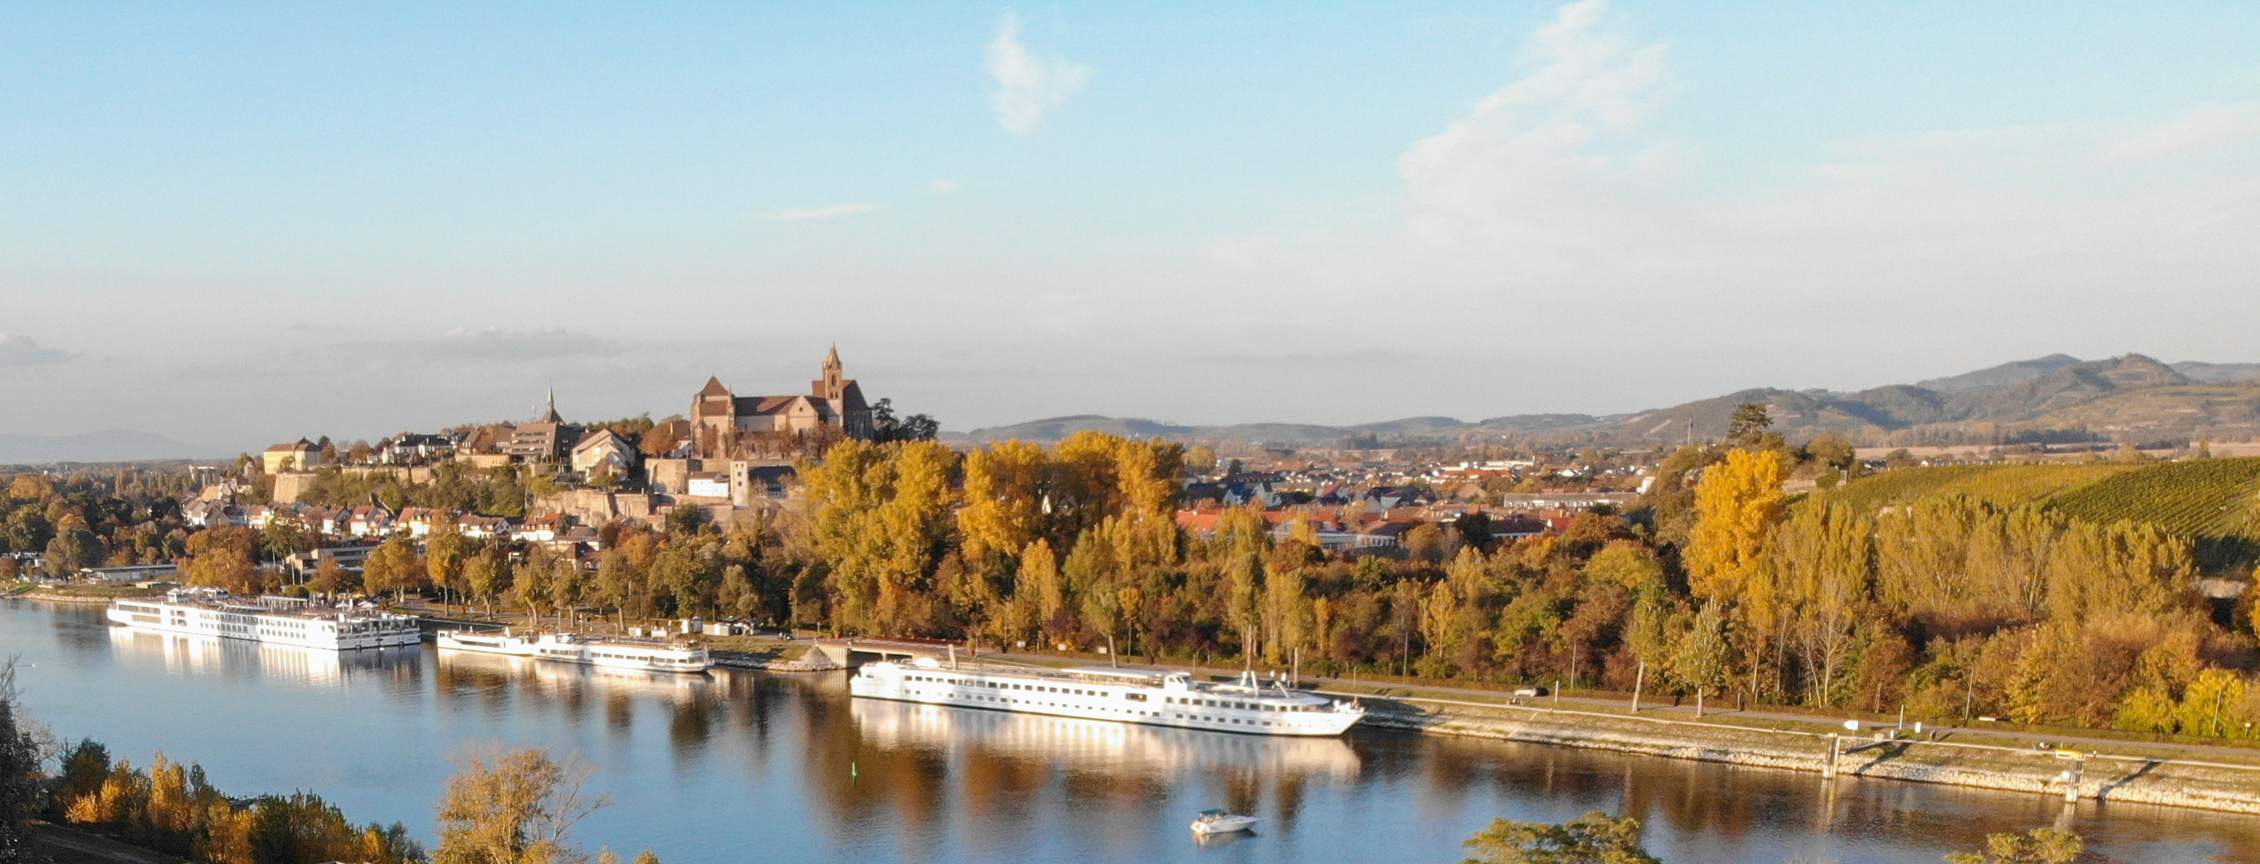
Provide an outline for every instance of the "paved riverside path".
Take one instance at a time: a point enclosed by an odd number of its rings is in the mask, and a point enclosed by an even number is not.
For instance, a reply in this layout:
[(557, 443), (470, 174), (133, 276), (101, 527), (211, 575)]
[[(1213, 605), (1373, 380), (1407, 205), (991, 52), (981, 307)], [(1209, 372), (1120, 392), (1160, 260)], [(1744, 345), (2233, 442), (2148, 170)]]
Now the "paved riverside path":
[[(1956, 735), (1979, 735), (2032, 748), (2040, 756), (2039, 743), (2055, 748), (2094, 751), (2105, 757), (2136, 761), (2169, 761), (2260, 772), (2260, 749), (2177, 742), (2155, 742), (2080, 735), (2077, 731), (2038, 731), (1973, 725), (1951, 726), (1925, 724), (1924, 731), (1938, 733), (1940, 743), (1950, 743)], [(1594, 695), (1524, 698), (1513, 704), (1501, 690), (1447, 685), (1304, 675), (1301, 686), (1332, 695), (1473, 706), (1485, 708), (1561, 709), (1630, 715), (1630, 699)], [(1850, 712), (1835, 715), (1738, 708), (1709, 701), (1702, 716), (1704, 721), (1733, 719), (1802, 724), (1817, 732), (1857, 716), (1869, 730), (1889, 726)], [(1103, 665), (1109, 661), (1105, 656), (1045, 654), (985, 650), (976, 658), (1052, 666), (1064, 661), (1080, 666)], [(1693, 702), (1673, 706), (1666, 695), (1660, 699), (1644, 697), (1637, 717), (1695, 721)], [(1160, 667), (1189, 670), (1204, 675), (1236, 677), (1243, 669), (1164, 662)], [(2124, 752), (2133, 749), (2182, 754), (2170, 760), (2156, 760)], [(1340, 689), (1345, 687), (1382, 690), (1378, 693), (1363, 693)], [(1125, 665), (1139, 667), (1156, 665), (1125, 659)], [(1268, 670), (1259, 670), (1258, 675), (1268, 682)]]

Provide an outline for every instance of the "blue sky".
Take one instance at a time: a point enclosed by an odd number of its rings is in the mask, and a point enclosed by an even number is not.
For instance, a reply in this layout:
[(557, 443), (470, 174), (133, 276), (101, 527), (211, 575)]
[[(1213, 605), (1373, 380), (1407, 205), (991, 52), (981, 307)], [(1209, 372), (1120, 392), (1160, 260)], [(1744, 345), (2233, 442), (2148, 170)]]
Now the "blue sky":
[(796, 390), (832, 340), (870, 390), (959, 428), (1082, 411), (1201, 421), (1275, 419), (1349, 423), (1405, 415), (1634, 410), (1752, 385), (1862, 387), (2056, 351), (2249, 361), (2260, 208), (2260, 7), (2255, 4), (1618, 4), (891, 5), (789, 9), (738, 4), (14, 5), (0, 16), (0, 398), (31, 409), (0, 416), (0, 432), (140, 427), (235, 450), (298, 433), (354, 437), (524, 413), (552, 378), (570, 415), (676, 412), (711, 371), (745, 392)]

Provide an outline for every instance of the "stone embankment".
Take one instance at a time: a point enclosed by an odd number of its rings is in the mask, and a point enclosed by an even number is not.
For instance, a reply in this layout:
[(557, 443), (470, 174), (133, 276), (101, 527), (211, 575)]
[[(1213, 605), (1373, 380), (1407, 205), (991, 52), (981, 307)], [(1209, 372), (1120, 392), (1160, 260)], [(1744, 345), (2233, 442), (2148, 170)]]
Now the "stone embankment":
[(1873, 735), (1827, 733), (1539, 707), (1511, 707), (1445, 700), (1361, 697), (1368, 709), (1366, 724), (1435, 734), (1556, 745), (1796, 771), (1957, 785), (2042, 795), (2196, 808), (2260, 815), (2260, 765), (2032, 749)]
[(723, 651), (718, 650), (710, 652), (717, 665), (726, 667), (774, 672), (815, 672), (836, 671), (844, 668), (823, 651), (809, 650), (798, 657), (788, 658), (778, 651), (754, 652)]

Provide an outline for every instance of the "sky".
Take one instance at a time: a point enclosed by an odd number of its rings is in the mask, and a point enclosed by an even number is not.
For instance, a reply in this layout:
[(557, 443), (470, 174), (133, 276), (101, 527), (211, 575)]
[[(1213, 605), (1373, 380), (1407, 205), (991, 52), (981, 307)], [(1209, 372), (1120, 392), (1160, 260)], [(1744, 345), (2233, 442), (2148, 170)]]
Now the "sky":
[(1573, 3), (1147, 4), (9, 4), (0, 8), (0, 434), (145, 429), (227, 453), (302, 435), (349, 439), (532, 415), (551, 385), (568, 420), (679, 413), (710, 374), (744, 395), (801, 392), (833, 343), (867, 394), (962, 429), (1081, 412), (1205, 423), (1636, 411), (1754, 386), (1854, 388), (1921, 379), (2049, 353), (2260, 361), (2260, 3), (1676, 3), (1586, 0)]

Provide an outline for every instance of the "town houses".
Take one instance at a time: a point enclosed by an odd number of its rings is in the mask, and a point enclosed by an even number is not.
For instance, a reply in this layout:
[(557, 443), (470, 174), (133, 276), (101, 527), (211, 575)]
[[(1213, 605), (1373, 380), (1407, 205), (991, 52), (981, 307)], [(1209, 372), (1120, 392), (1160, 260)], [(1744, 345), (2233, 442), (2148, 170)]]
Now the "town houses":
[[(714, 375), (691, 393), (684, 415), (603, 419), (566, 416), (553, 385), (527, 420), (405, 432), (368, 443), (301, 438), (268, 447), (243, 475), (216, 478), (180, 510), (185, 524), (199, 528), (284, 526), (312, 540), (298, 566), (357, 566), (370, 546), (398, 536), (422, 545), (444, 531), (475, 540), (543, 544), (588, 560), (608, 524), (656, 524), (685, 509), (716, 524), (756, 521), (780, 510), (800, 493), (796, 469), (842, 440), (882, 437), (897, 426), (885, 400), (869, 401), (833, 346), (803, 392), (743, 397)], [(1518, 450), (1480, 442), (1423, 449), (1370, 447), (1291, 448), (1213, 441), (1227, 456), (1197, 445), (1180, 492), (1176, 524), (1191, 536), (1206, 536), (1232, 510), (1258, 511), (1276, 537), (1299, 537), (1341, 554), (1416, 555), (1438, 536), (1486, 545), (1564, 531), (1584, 512), (1622, 508), (1634, 501), (1652, 466), (1614, 453)]]

